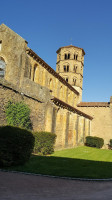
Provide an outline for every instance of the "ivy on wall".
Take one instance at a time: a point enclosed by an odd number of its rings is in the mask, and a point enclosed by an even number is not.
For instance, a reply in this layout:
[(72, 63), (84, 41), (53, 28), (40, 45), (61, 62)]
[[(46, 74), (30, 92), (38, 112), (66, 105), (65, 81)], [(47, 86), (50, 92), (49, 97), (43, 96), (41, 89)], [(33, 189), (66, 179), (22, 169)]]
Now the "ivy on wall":
[(23, 102), (15, 102), (9, 101), (7, 105), (6, 106), (5, 110), (7, 123), (8, 125), (15, 126), (27, 129), (32, 129), (32, 126), (30, 118), (30, 110), (28, 106)]

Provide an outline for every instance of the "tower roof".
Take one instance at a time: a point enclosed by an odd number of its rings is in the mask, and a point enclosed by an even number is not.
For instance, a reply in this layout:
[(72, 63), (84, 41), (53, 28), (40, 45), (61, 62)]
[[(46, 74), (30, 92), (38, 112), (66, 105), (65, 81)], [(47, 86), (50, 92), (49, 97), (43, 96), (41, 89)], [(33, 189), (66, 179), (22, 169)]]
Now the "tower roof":
[(77, 47), (72, 45), (68, 45), (68, 46), (61, 47), (55, 52), (57, 53), (61, 50), (59, 49), (66, 48), (74, 47), (82, 50), (84, 55), (85, 55), (85, 52), (83, 48)]

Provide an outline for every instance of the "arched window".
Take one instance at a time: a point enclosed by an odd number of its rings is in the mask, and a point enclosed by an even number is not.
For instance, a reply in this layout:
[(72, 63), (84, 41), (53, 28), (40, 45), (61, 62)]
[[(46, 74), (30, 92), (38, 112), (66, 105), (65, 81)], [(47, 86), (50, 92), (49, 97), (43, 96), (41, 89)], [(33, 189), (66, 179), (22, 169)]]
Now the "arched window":
[(68, 82), (68, 76), (65, 80)]
[(66, 72), (66, 66), (64, 64), (64, 72)]
[(68, 53), (68, 59), (70, 59), (70, 53)]
[(65, 59), (67, 59), (67, 54), (65, 54)]
[(69, 72), (69, 65), (67, 65), (67, 72)]
[(33, 81), (35, 82), (38, 77), (38, 75), (37, 71), (38, 67), (36, 63), (34, 66), (33, 77)]
[(65, 60), (68, 59), (70, 59), (70, 53), (66, 54), (65, 55)]
[(77, 60), (78, 58), (78, 54), (74, 54), (74, 60)]
[(77, 66), (75, 64), (73, 70), (76, 74), (77, 70)]
[(5, 73), (5, 66), (6, 64), (3, 58), (1, 56), (0, 58), (0, 77), (4, 77)]
[(49, 82), (49, 86), (51, 90), (53, 89), (53, 85), (52, 78), (50, 78)]
[(73, 78), (73, 84), (75, 87), (76, 83), (76, 78)]

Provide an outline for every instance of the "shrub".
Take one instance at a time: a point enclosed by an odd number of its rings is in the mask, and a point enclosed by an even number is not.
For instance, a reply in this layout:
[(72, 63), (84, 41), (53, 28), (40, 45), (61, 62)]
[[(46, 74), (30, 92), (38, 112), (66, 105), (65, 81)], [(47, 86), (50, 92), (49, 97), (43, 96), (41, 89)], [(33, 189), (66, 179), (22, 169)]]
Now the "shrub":
[(108, 145), (108, 149), (111, 149), (112, 151), (112, 139), (110, 139), (110, 141)]
[(85, 142), (86, 145), (91, 147), (102, 148), (103, 144), (104, 146), (104, 142), (103, 138), (95, 137), (91, 136), (87, 136), (86, 139), (86, 144)]
[(112, 148), (112, 139), (110, 139), (110, 144), (109, 144)]
[(5, 109), (7, 123), (8, 125), (15, 126), (28, 129), (32, 129), (32, 127), (30, 117), (30, 110), (29, 108), (25, 103), (21, 102), (12, 102), (10, 100), (6, 106), (6, 111)]
[(34, 137), (30, 131), (16, 127), (7, 126), (4, 126), (0, 127), (0, 165), (3, 166), (7, 166), (23, 164), (29, 159), (34, 147)]
[(50, 154), (54, 152), (54, 147), (56, 136), (55, 134), (48, 132), (35, 132), (34, 135), (35, 139), (34, 152), (35, 153), (39, 154), (40, 155), (45, 155)]

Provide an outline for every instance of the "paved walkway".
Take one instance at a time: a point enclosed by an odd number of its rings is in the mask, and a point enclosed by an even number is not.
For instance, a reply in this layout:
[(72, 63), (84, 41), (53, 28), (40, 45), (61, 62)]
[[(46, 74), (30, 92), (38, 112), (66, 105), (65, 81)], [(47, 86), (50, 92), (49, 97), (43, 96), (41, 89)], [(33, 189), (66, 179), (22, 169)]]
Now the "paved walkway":
[(56, 178), (42, 177), (43, 176), (26, 175), (17, 173), (1, 172), (0, 173), (0, 200), (52, 200), (82, 200), (112, 200), (112, 182), (106, 182), (86, 181), (79, 181), (63, 179)]

